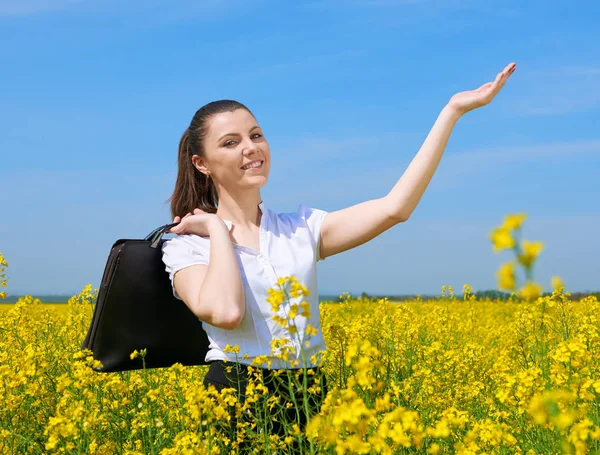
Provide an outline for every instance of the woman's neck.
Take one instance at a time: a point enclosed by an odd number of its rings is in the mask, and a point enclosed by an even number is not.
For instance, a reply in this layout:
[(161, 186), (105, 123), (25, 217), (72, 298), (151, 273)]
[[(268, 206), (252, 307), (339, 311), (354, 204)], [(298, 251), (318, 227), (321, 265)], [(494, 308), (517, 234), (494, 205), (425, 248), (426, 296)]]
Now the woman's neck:
[(235, 225), (242, 227), (260, 226), (261, 212), (259, 206), (262, 200), (258, 191), (254, 192), (247, 192), (246, 194), (238, 196), (234, 198), (227, 194), (219, 195), (217, 213), (218, 216), (225, 220), (229, 220)]

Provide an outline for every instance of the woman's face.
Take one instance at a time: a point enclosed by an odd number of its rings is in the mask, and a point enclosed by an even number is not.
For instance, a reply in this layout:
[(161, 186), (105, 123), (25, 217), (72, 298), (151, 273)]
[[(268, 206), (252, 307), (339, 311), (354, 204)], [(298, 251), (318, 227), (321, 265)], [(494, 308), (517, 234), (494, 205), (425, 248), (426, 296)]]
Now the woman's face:
[[(270, 148), (255, 118), (246, 109), (236, 109), (235, 111), (216, 114), (209, 119), (207, 134), (204, 140), (205, 153), (203, 159), (194, 154), (193, 160), (196, 167), (204, 173), (208, 170), (211, 179), (219, 186), (232, 190), (237, 187), (262, 187), (267, 181), (270, 168)], [(258, 164), (258, 167), (247, 168), (248, 164)]]

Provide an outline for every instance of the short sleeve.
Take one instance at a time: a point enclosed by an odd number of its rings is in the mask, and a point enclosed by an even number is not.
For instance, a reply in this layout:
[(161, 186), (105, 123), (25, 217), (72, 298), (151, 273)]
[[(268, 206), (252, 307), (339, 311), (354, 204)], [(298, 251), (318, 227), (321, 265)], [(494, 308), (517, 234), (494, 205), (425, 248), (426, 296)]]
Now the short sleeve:
[(320, 256), (320, 249), (321, 227), (324, 219), (328, 212), (323, 210), (308, 207), (304, 204), (300, 204), (297, 214), (304, 220), (308, 229), (315, 251), (316, 262), (323, 260)]
[(162, 246), (162, 259), (165, 265), (173, 290), (173, 294), (177, 299), (182, 300), (175, 290), (174, 283), (174, 276), (177, 271), (192, 265), (207, 265), (209, 254), (190, 242), (187, 234), (185, 235), (177, 236), (164, 242)]

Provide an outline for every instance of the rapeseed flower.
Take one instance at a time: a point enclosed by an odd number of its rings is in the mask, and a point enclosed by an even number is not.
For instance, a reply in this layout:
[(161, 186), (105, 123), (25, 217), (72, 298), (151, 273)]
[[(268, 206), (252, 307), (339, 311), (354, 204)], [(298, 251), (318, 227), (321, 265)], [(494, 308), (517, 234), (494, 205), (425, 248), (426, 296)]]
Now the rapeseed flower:
[(535, 242), (531, 242), (527, 240), (522, 240), (522, 253), (518, 255), (518, 261), (526, 267), (531, 267), (536, 258), (537, 258), (543, 249), (544, 246), (542, 242), (538, 241)]
[(506, 215), (502, 227), (510, 231), (521, 228), (523, 223), (527, 217), (527, 213), (519, 213), (517, 214), (510, 214)]
[(510, 290), (514, 290), (516, 286), (516, 280), (515, 265), (513, 262), (509, 262), (502, 265), (499, 269), (496, 275), (498, 280), (498, 287), (501, 289)]
[(561, 277), (557, 276), (552, 276), (551, 281), (551, 285), (554, 290), (556, 290), (560, 292), (564, 289), (565, 285)]
[[(301, 285), (291, 277), (283, 277), (269, 295), (276, 323), (293, 331), (301, 317), (310, 318), (310, 312), (318, 310), (328, 350), (310, 356), (310, 362), (321, 367), (290, 375), (289, 387), (298, 397), (284, 400), (261, 383), (259, 366), (264, 367), (273, 356), (285, 360), (290, 367), (299, 366), (299, 352), (320, 329), (307, 322), (303, 335), (284, 331), (271, 341), (271, 356), (257, 356), (248, 368), (250, 376), (245, 400), (238, 399), (235, 388), (206, 388), (201, 384), (208, 367), (176, 364), (170, 368), (107, 374), (92, 369), (99, 364), (88, 350), (80, 350), (78, 345), (91, 320), (96, 291), (89, 285), (66, 305), (45, 305), (28, 295), (0, 312), (0, 388), (4, 400), (0, 415), (0, 453), (34, 453), (38, 444), (49, 454), (74, 452), (139, 454), (154, 451), (163, 455), (194, 453), (234, 454), (246, 442), (258, 453), (284, 453), (293, 441), (313, 444), (313, 453), (458, 453), (531, 453), (534, 445), (538, 453), (588, 453), (600, 439), (600, 429), (596, 423), (596, 403), (600, 397), (600, 378), (594, 361), (600, 353), (599, 302), (594, 296), (571, 302), (568, 292), (527, 300), (542, 291), (530, 280), (533, 290), (521, 294), (523, 302), (480, 300), (477, 305), (465, 305), (454, 299), (390, 302), (386, 299), (364, 300), (345, 295), (342, 304), (324, 303), (311, 310)], [(320, 375), (327, 376), (328, 391), (318, 412), (309, 414), (306, 427), (286, 423), (283, 435), (267, 434), (269, 425), (286, 411), (292, 414), (303, 411), (306, 398), (324, 395)], [(516, 287), (515, 267), (519, 261), (498, 274), (505, 285)], [(477, 301), (470, 286), (464, 285), (465, 299)], [(227, 345), (223, 350), (240, 354), (239, 346)], [(504, 223), (516, 229), (522, 224), (517, 219)], [(146, 350), (133, 350), (132, 358), (145, 356)], [(273, 370), (273, 377), (284, 377), (281, 370)], [(453, 297), (451, 286), (442, 289)], [(555, 290), (561, 285), (552, 277)], [(14, 433), (28, 438), (13, 438)], [(532, 264), (538, 255), (530, 255)]]
[(489, 237), (493, 244), (494, 252), (499, 252), (505, 249), (510, 249), (514, 248), (516, 244), (516, 240), (512, 236), (510, 231), (504, 227), (500, 227), (492, 230), (492, 231)]
[(538, 284), (531, 281), (527, 281), (524, 285), (519, 291), (520, 297), (524, 300), (534, 300), (538, 298), (541, 294), (543, 290), (542, 286)]

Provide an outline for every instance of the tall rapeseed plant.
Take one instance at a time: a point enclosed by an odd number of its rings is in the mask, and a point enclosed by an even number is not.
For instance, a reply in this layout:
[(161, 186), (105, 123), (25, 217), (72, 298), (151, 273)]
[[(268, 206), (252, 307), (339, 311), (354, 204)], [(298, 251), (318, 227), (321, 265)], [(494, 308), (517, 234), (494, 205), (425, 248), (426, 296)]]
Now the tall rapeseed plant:
[[(8, 280), (6, 279), (5, 272), (5, 267), (8, 267), (8, 264), (5, 259), (2, 253), (0, 251), (0, 287), (5, 288), (7, 285)], [(5, 299), (7, 295), (6, 292), (0, 292), (0, 299)]]
[[(496, 274), (499, 288), (508, 291), (517, 291), (522, 300), (534, 300), (540, 297), (543, 289), (541, 285), (535, 282), (533, 276), (533, 267), (536, 260), (544, 248), (543, 242), (539, 241), (520, 240), (522, 226), (527, 216), (527, 213), (506, 214), (503, 224), (493, 229), (489, 235), (495, 253), (505, 250), (512, 250), (515, 254), (515, 259), (501, 265)], [(559, 276), (552, 276), (551, 283), (554, 289), (562, 290), (564, 284)], [(517, 266), (523, 266), (525, 277), (523, 284), (519, 288), (516, 270)]]

